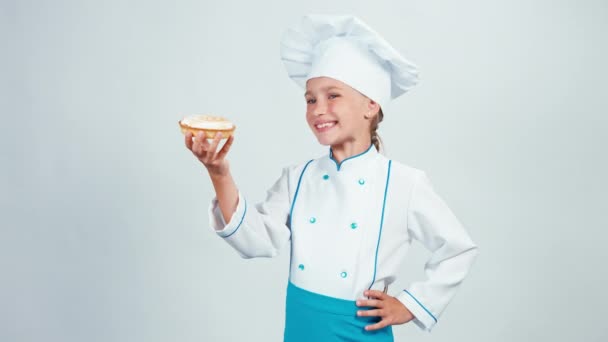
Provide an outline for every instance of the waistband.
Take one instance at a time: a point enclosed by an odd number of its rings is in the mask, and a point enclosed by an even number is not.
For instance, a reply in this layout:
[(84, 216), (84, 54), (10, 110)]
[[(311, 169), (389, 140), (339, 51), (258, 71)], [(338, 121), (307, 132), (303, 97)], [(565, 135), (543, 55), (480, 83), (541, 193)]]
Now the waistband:
[(355, 301), (332, 297), (309, 291), (299, 287), (289, 281), (287, 288), (287, 305), (293, 305), (304, 306), (317, 311), (327, 312), (334, 314), (350, 316), (356, 316), (356, 312), (360, 310), (377, 309), (374, 307), (361, 307), (357, 306)]

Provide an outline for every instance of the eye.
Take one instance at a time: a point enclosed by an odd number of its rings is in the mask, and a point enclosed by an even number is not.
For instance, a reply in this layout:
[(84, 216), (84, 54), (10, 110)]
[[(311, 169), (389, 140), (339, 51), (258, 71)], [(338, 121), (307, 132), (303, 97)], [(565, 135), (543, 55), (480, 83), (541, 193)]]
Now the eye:
[(330, 94), (329, 97), (332, 98), (338, 97), (341, 95), (335, 94)]
[(313, 99), (310, 99), (306, 100), (307, 105), (308, 104), (310, 104), (314, 103), (315, 100)]

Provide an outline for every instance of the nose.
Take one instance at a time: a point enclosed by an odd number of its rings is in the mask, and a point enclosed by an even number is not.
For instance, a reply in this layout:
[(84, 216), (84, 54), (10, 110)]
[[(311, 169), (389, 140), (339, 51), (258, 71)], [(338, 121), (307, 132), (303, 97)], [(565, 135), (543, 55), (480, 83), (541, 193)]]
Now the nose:
[(315, 116), (317, 116), (325, 114), (327, 110), (327, 104), (323, 101), (321, 101), (317, 100), (314, 105), (312, 110), (312, 114)]

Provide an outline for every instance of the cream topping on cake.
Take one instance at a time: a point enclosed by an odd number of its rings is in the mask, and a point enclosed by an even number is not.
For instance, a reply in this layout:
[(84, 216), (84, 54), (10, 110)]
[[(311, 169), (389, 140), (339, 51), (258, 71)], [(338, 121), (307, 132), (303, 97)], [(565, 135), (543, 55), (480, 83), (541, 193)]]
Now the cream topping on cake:
[(222, 117), (206, 115), (191, 115), (181, 120), (182, 124), (195, 128), (204, 129), (221, 130), (225, 130), (234, 128), (233, 124)]

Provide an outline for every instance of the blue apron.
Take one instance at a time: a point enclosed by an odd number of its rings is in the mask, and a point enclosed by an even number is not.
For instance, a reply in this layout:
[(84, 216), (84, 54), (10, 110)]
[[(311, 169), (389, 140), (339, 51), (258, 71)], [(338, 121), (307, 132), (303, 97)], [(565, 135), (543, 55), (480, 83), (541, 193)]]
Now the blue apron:
[(369, 307), (358, 307), (353, 301), (330, 297), (308, 291), (296, 286), (289, 280), (287, 289), (286, 304), (286, 315), (284, 335), (284, 342), (317, 341), (329, 342), (338, 341), (370, 341), (377, 342), (394, 341), (391, 326), (372, 331), (365, 331), (365, 326), (379, 322), (381, 318), (369, 316), (361, 317), (356, 315), (357, 310), (376, 309)]

